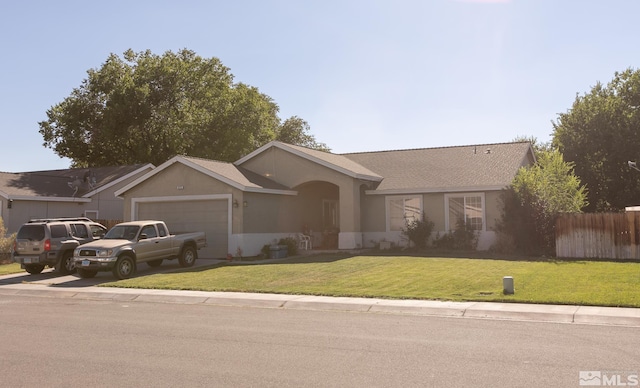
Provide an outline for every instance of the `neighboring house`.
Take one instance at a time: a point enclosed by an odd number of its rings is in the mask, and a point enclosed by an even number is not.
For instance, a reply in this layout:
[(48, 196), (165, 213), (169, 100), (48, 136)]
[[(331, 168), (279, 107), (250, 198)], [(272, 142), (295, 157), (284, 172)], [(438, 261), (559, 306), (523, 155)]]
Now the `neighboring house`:
[(15, 173), (0, 172), (0, 214), (9, 233), (16, 232), (23, 223), (35, 218), (78, 217), (88, 217), (92, 219), (113, 220), (122, 220), (123, 212), (123, 200), (115, 196), (114, 192), (153, 169), (153, 164), (116, 167), (103, 167)]
[(199, 254), (203, 257), (219, 258), (231, 254), (256, 255), (264, 245), (278, 239), (304, 232), (312, 235), (314, 248), (350, 249), (373, 246), (384, 240), (403, 244), (401, 231), (407, 221), (419, 217), (422, 212), (435, 224), (434, 233), (453, 230), (458, 219), (462, 219), (479, 232), (479, 250), (488, 249), (495, 240), (494, 223), (500, 218), (499, 197), (501, 190), (510, 185), (519, 168), (533, 164), (535, 159), (530, 143), (523, 142), (347, 154), (338, 155), (273, 141), (232, 164), (178, 155), (114, 193), (124, 198), (125, 220), (152, 218), (164, 220), (173, 231), (206, 231), (209, 247)]

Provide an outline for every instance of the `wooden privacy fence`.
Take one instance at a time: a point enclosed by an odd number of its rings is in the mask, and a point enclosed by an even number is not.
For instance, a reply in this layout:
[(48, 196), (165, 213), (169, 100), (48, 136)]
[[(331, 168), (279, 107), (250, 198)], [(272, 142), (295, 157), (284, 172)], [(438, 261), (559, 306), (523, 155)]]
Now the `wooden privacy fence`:
[(108, 229), (110, 229), (117, 224), (123, 222), (122, 220), (111, 220), (99, 219), (94, 221), (101, 224), (107, 228)]
[(595, 213), (569, 214), (559, 217), (556, 223), (556, 256), (568, 258), (621, 259), (640, 259), (640, 212), (629, 212), (625, 213)]

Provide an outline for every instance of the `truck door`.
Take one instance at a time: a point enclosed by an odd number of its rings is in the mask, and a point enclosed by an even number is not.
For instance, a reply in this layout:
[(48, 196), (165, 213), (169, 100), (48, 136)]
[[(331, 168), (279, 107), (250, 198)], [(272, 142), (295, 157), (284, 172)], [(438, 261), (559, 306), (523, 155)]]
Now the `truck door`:
[(165, 224), (161, 223), (156, 224), (158, 235), (158, 251), (161, 258), (168, 258), (172, 256), (172, 241), (167, 230)]
[(149, 224), (142, 227), (139, 237), (139, 241), (136, 243), (135, 252), (136, 250), (137, 261), (148, 261), (162, 258), (159, 245), (160, 242), (156, 228), (154, 224)]

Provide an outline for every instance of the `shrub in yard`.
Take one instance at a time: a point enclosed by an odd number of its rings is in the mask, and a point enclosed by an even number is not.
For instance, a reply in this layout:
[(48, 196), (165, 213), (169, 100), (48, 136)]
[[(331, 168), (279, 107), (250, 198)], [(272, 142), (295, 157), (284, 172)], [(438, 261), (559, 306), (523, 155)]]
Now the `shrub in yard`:
[(278, 245), (283, 245), (287, 246), (288, 252), (287, 252), (289, 256), (293, 256), (297, 254), (298, 252), (298, 244), (297, 240), (291, 237), (286, 237), (288, 238), (283, 238), (279, 240)]
[(271, 245), (270, 244), (266, 244), (262, 247), (261, 251), (261, 255), (262, 254), (264, 258), (269, 258), (270, 256), (270, 249)]
[(6, 234), (7, 230), (1, 217), (0, 220), (0, 262), (6, 261), (10, 261), (11, 252), (16, 235), (15, 233), (8, 236)]
[(421, 219), (417, 219), (406, 223), (406, 227), (402, 229), (402, 233), (416, 248), (421, 249), (426, 248), (428, 244), (428, 240), (431, 235), (432, 231), (434, 227), (434, 223), (428, 219), (424, 213), (421, 214)]
[(433, 243), (436, 248), (456, 250), (475, 250), (478, 242), (478, 236), (475, 230), (474, 230), (461, 219), (459, 219), (456, 225), (456, 229), (441, 236), (436, 236)]

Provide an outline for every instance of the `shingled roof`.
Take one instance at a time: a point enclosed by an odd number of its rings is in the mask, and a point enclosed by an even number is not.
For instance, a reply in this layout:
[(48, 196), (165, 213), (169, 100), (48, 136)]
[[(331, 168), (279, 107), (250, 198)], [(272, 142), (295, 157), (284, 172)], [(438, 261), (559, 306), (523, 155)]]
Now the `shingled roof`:
[(126, 166), (67, 169), (16, 173), (0, 172), (0, 195), (9, 198), (32, 198), (41, 197), (60, 198), (85, 197), (146, 166), (142, 164)]
[(292, 195), (296, 193), (287, 187), (265, 177), (231, 163), (212, 160), (194, 157), (183, 156), (179, 155), (174, 157), (128, 185), (115, 192), (115, 196), (121, 196), (126, 192), (137, 185), (166, 169), (170, 166), (179, 163), (190, 167), (204, 174), (233, 186), (240, 190), (257, 192), (287, 194)]
[(210, 172), (235, 183), (244, 190), (264, 190), (289, 190), (289, 188), (270, 179), (239, 166), (230, 163), (192, 157), (183, 156), (182, 158), (203, 168)]
[(342, 154), (345, 157), (384, 177), (375, 192), (384, 193), (418, 191), (435, 192), (492, 189), (500, 189), (510, 185), (519, 168), (531, 164), (535, 161), (531, 145), (526, 142), (519, 142), (433, 148)]

